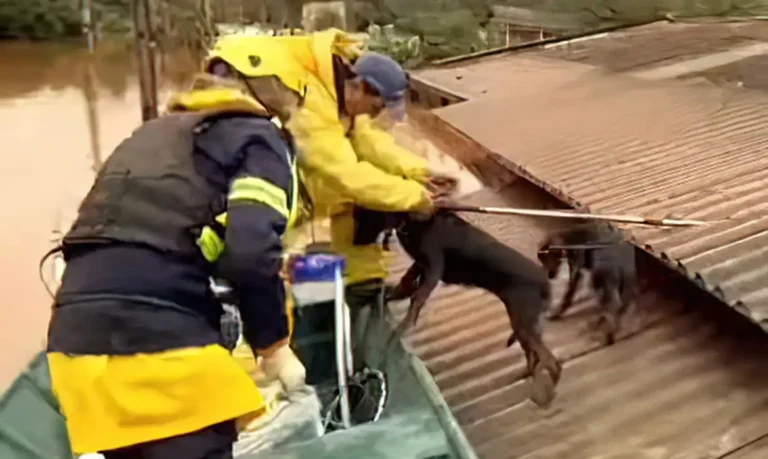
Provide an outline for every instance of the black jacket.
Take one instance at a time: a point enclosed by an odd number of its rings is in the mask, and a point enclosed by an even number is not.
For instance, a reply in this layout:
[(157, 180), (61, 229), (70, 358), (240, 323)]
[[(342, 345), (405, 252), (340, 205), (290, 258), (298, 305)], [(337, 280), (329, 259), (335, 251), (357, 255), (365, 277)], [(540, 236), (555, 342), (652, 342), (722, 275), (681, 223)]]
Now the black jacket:
[[(104, 201), (88, 210), (85, 199), (80, 212), (88, 217), (79, 220), (65, 238), (65, 254), (67, 265), (56, 300), (56, 310), (49, 329), (49, 350), (80, 354), (131, 354), (221, 342), (219, 322), (222, 311), (208, 284), (215, 267), (203, 258), (195, 243), (201, 225), (224, 210), (229, 215), (225, 236), (226, 248), (216, 267), (217, 273), (234, 284), (247, 341), (256, 349), (265, 348), (288, 335), (287, 318), (284, 311), (285, 293), (280, 276), (282, 248), (280, 238), (286, 228), (287, 216), (262, 202), (245, 200), (227, 202), (232, 183), (243, 177), (261, 178), (291, 195), (292, 183), (290, 142), (280, 137), (280, 131), (263, 119), (240, 114), (227, 114), (195, 123), (190, 155), (193, 172), (183, 170), (184, 156), (178, 156), (175, 161), (161, 158), (148, 165), (151, 157), (165, 154), (156, 145), (139, 166), (132, 165), (127, 153), (106, 162), (90, 195), (102, 198), (106, 192), (97, 190), (100, 177), (111, 176), (139, 176), (132, 169), (156, 175), (156, 182), (127, 180), (110, 185), (109, 194), (116, 188), (127, 194), (137, 189), (130, 200)], [(162, 209), (169, 204), (169, 195), (176, 198), (176, 207), (165, 214)], [(186, 181), (162, 178), (185, 175), (195, 175)], [(169, 169), (159, 174), (150, 164), (159, 164)], [(121, 161), (130, 166), (115, 174)], [(111, 225), (102, 223), (106, 214)], [(208, 208), (201, 207), (202, 195)], [(145, 209), (154, 217), (147, 220)]]

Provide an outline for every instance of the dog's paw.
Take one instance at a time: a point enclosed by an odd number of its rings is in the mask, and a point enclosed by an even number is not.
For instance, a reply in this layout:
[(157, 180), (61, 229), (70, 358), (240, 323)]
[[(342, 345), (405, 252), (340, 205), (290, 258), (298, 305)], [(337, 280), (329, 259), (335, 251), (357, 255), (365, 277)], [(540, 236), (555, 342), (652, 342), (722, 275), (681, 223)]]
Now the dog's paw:
[(590, 323), (589, 326), (593, 339), (603, 345), (606, 346), (614, 344), (616, 340), (617, 328), (612, 320), (605, 316), (599, 316)]
[(564, 311), (564, 310), (560, 308), (555, 308), (557, 309), (552, 309), (548, 311), (545, 315), (546, 319), (551, 321), (555, 321), (561, 319), (563, 315)]
[(545, 365), (537, 365), (532, 374), (531, 389), (530, 400), (540, 408), (546, 408), (550, 406), (555, 397), (556, 393), (555, 389), (556, 385), (555, 379), (548, 369), (543, 366)]

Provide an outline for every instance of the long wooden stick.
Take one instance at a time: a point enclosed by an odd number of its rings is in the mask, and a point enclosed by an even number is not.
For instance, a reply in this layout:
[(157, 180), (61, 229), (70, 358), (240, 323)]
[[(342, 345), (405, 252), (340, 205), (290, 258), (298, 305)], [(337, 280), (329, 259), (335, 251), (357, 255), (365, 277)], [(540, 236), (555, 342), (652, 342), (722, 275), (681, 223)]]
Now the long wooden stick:
[(709, 224), (713, 222), (694, 220), (670, 219), (669, 218), (655, 219), (635, 216), (617, 215), (606, 215), (582, 213), (571, 211), (548, 210), (494, 207), (470, 206), (453, 206), (445, 208), (449, 210), (463, 212), (508, 215), (521, 215), (543, 217), (594, 220), (599, 220), (633, 224), (638, 224), (656, 226), (668, 226), (677, 227), (700, 226)]

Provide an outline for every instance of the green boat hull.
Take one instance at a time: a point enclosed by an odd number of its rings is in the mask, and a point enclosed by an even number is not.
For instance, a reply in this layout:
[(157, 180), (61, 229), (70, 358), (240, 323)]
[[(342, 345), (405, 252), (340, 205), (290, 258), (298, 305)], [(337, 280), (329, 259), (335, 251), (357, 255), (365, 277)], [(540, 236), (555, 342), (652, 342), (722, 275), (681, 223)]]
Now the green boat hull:
[[(356, 319), (355, 327), (367, 327), (363, 344), (366, 363), (386, 373), (388, 385), (388, 399), (381, 417), (377, 422), (356, 426), (348, 430), (334, 431), (314, 440), (290, 444), (277, 449), (240, 455), (238, 459), (316, 459), (320, 457), (333, 457), (338, 459), (366, 457), (372, 459), (382, 458), (415, 459), (440, 458), (471, 458), (475, 456), (422, 362), (408, 351), (399, 339), (393, 339), (390, 325), (365, 311)], [(12, 459), (72, 459), (64, 422), (52, 392), (45, 354), (40, 352), (16, 379), (0, 400), (0, 457)], [(332, 325), (332, 303), (306, 308), (296, 320), (296, 340), (297, 353), (307, 365), (312, 383), (333, 381), (335, 365), (333, 350)]]

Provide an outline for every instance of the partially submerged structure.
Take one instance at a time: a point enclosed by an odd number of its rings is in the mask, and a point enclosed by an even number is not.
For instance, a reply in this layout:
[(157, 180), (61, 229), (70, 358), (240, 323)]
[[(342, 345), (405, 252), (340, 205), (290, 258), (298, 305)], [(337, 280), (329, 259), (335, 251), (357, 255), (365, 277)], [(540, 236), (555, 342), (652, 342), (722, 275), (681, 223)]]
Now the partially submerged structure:
[[(766, 246), (768, 227), (764, 181), (767, 175), (763, 129), (768, 116), (768, 86), (763, 76), (768, 68), (768, 23), (758, 21), (720, 24), (674, 24), (660, 23), (608, 33), (574, 43), (564, 43), (510, 55), (501, 55), (421, 72), (414, 79), (467, 102), (433, 111), (435, 116), (480, 145), (471, 161), (489, 157), (571, 205), (603, 213), (623, 212), (658, 217), (672, 214), (718, 222), (707, 227), (669, 230), (635, 227), (628, 230), (640, 246), (672, 265), (694, 281), (761, 325), (768, 319), (768, 275)], [(743, 76), (732, 73), (744, 63), (753, 67)], [(730, 82), (720, 76), (731, 68)]]
[[(502, 306), (486, 294), (449, 287), (429, 306), (420, 326), (407, 341), (426, 364), (479, 457), (539, 458), (648, 457), (762, 457), (768, 454), (768, 428), (762, 427), (768, 416), (768, 373), (761, 368), (766, 339), (762, 332), (732, 312), (738, 312), (764, 329), (768, 326), (768, 222), (763, 128), (768, 118), (768, 97), (757, 73), (768, 68), (768, 25), (759, 21), (690, 24), (658, 23), (497, 53), (414, 73), (411, 101), (435, 110), (414, 112), (412, 118), (492, 188), (472, 198), (476, 204), (528, 207), (576, 207), (602, 213), (621, 213), (716, 220), (716, 224), (694, 229), (626, 228), (627, 233), (644, 254), (644, 269), (649, 285), (638, 304), (626, 338), (610, 348), (599, 348), (583, 335), (583, 313), (547, 326), (547, 336), (566, 363), (559, 397), (551, 410), (539, 411), (526, 404), (521, 354), (502, 348), (507, 327)], [(531, 257), (544, 232), (562, 222), (503, 217), (473, 219)], [(729, 332), (716, 334), (717, 327), (727, 321)], [(668, 277), (664, 287), (655, 280)]]

